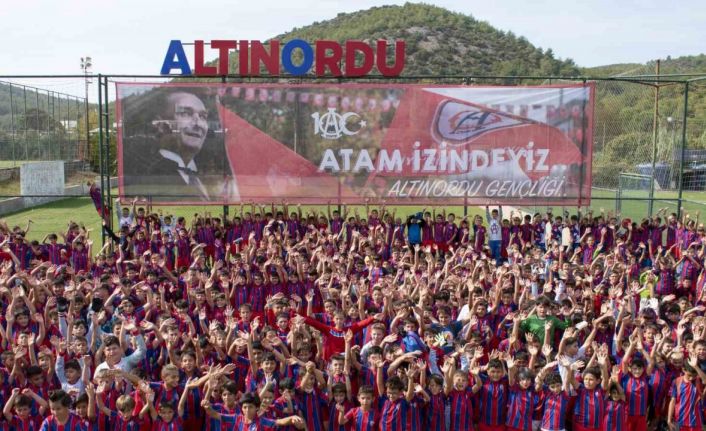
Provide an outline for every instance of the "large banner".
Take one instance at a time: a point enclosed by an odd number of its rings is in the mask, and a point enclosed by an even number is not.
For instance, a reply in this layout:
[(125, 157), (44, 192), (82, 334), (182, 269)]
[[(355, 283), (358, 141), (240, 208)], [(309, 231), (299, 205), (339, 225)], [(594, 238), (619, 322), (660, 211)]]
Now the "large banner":
[(586, 205), (590, 198), (594, 84), (520, 87), (493, 87), (384, 84), (155, 84), (117, 83), (117, 106), (120, 197), (150, 197), (154, 203), (193, 204), (232, 204), (242, 202), (276, 203), (284, 199), (300, 203), (361, 203), (368, 199), (393, 204), (434, 205), (504, 203), (519, 205)]

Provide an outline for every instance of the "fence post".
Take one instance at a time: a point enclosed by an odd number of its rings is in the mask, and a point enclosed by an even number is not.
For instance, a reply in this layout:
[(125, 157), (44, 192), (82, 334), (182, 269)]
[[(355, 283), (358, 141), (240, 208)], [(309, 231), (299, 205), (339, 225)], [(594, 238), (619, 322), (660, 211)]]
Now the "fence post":
[[(657, 146), (658, 136), (659, 99), (659, 94), (660, 86), (659, 81), (655, 84), (655, 93), (653, 117), (653, 135), (652, 162), (651, 173), (653, 178), (650, 184), (649, 216), (652, 217), (654, 206), (654, 190), (655, 192), (654, 183), (657, 176), (655, 171), (656, 167)], [(660, 70), (660, 60), (658, 59), (656, 63), (656, 74), (659, 78)]]
[[(106, 194), (105, 187), (105, 175), (104, 170), (103, 147), (103, 123), (102, 118), (104, 106), (103, 105), (102, 89), (101, 85), (102, 79), (101, 74), (98, 74), (98, 86), (97, 84), (98, 96), (99, 122), (98, 123), (99, 142), (98, 146), (99, 154), (99, 168), (101, 189), (101, 201), (107, 208), (111, 209), (109, 220), (112, 221), (112, 208), (107, 205), (105, 198)], [(102, 244), (105, 245), (106, 236), (105, 231), (102, 227), (101, 232)], [(108, 179), (108, 186), (110, 182)]]
[[(112, 215), (112, 195), (110, 179), (111, 179), (110, 160), (110, 137), (112, 126), (110, 122), (109, 88), (108, 82), (109, 76), (104, 76), (104, 89), (105, 111), (106, 147), (104, 152), (105, 162), (106, 184), (106, 189), (107, 199), (106, 206)], [(112, 230), (113, 227), (112, 216), (108, 221), (108, 224)]]
[(683, 185), (684, 167), (685, 163), (684, 163), (686, 147), (687, 129), (688, 100), (689, 86), (689, 80), (685, 83), (683, 112), (682, 125), (682, 135), (681, 150), (678, 192), (678, 218), (681, 219), (682, 215)]
[(12, 148), (13, 168), (16, 164), (16, 157), (15, 126), (14, 105), (13, 98), (12, 83), (10, 83), (10, 104), (11, 118), (12, 140)]
[[(223, 225), (225, 226), (227, 220), (229, 216), (229, 204), (227, 196), (224, 196), (223, 208)], [(229, 163), (227, 156), (223, 161), (222, 168), (222, 172), (226, 172), (225, 164)], [(226, 85), (227, 79), (226, 75), (221, 75), (221, 83)], [(220, 127), (225, 131), (225, 125), (221, 123)], [(231, 176), (232, 175), (225, 176), (229, 181), (231, 180)], [(218, 110), (222, 109), (222, 105), (217, 107)], [(232, 172), (229, 165), (227, 170)], [(219, 99), (219, 104), (223, 103)], [(235, 177), (232, 180), (235, 181)], [(233, 178), (235, 175), (233, 173)]]

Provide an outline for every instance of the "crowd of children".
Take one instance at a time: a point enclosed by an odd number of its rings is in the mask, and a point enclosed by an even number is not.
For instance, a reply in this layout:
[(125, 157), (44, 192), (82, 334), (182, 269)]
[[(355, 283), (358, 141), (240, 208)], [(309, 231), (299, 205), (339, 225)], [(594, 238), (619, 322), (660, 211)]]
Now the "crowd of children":
[(243, 205), (231, 220), (198, 213), (188, 220), (137, 207), (134, 201), (113, 218), (98, 205), (106, 241), (100, 251), (92, 247), (102, 236), (70, 221), (68, 229), (35, 242), (27, 239), (29, 229), (0, 223), (0, 291), (3, 309), (0, 328), (0, 404), (4, 407), (0, 430), (175, 431), (179, 430), (242, 431), (305, 429), (309, 431), (592, 431), (701, 430), (706, 397), (706, 304), (704, 263), (706, 236), (696, 214), (668, 214), (662, 209), (654, 217), (633, 221), (611, 214), (504, 214), (501, 206), (471, 219), (426, 209), (403, 220), (383, 207), (370, 210), (302, 214), (301, 205)]

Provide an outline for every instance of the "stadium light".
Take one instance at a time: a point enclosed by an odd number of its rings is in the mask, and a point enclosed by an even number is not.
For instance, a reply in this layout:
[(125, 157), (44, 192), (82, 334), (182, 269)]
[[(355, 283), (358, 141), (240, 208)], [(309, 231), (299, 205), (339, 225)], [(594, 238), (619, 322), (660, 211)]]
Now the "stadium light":
[(90, 161), (90, 147), (89, 143), (90, 137), (89, 112), (88, 97), (88, 89), (91, 82), (88, 76), (90, 72), (92, 65), (92, 60), (90, 56), (81, 57), (81, 61), (80, 66), (84, 74), (85, 88), (85, 117), (86, 139), (86, 156)]

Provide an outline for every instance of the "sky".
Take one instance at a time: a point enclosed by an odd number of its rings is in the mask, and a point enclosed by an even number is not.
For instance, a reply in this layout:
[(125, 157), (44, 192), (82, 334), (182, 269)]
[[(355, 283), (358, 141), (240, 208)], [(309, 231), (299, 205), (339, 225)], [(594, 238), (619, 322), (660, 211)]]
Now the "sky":
[[(202, 0), (197, 2), (174, 0), (102, 0), (98, 2), (83, 0), (9, 0), (12, 6), (0, 8), (3, 42), (0, 46), (0, 75), (53, 74), (81, 74), (80, 57), (91, 55), (94, 73), (115, 74), (159, 74), (170, 39), (190, 40), (239, 39), (263, 40), (292, 29), (335, 17), (338, 13), (355, 11), (388, 4), (404, 4), (404, 1), (263, 0), (251, 1)], [(654, 0), (590, 0), (579, 2), (563, 0), (504, 0), (500, 1), (456, 0), (427, 0), (426, 2), (474, 17), (502, 30), (526, 37), (535, 46), (552, 49), (558, 58), (571, 58), (580, 66), (595, 66), (618, 63), (644, 62), (669, 56), (694, 55), (706, 52), (703, 42), (706, 38), (706, 9), (699, 0), (684, 0), (673, 4)], [(81, 83), (59, 78), (50, 80), (24, 80), (32, 84), (70, 93), (83, 92)]]

